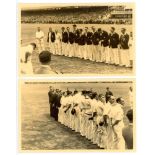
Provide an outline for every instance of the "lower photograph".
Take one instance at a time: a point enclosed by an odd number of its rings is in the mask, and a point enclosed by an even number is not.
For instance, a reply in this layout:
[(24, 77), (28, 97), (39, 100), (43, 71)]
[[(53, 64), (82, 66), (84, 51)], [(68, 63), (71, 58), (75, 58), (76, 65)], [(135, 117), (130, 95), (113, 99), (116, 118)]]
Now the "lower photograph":
[(136, 120), (135, 116), (136, 112), (135, 107), (135, 79), (104, 79), (102, 80), (91, 81), (81, 80), (77, 81), (73, 80), (71, 81), (63, 80), (65, 81), (53, 80), (20, 80), (19, 85), (19, 101), (18, 105), (19, 129), (19, 148), (20, 152), (34, 152), (71, 151), (110, 151), (108, 152), (117, 151), (135, 151), (136, 133)]

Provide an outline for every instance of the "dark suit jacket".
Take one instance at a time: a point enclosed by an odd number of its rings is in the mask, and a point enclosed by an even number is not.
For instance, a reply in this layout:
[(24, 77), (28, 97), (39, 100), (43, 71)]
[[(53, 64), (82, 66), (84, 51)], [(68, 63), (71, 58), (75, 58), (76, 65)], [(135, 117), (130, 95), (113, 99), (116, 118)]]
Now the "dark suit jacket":
[(73, 32), (69, 32), (69, 40), (70, 44), (73, 44), (75, 40), (74, 41), (75, 37), (75, 36)]
[(110, 34), (109, 37), (110, 42), (109, 47), (114, 48), (118, 48), (119, 40), (119, 35), (116, 33), (112, 34)]
[(53, 101), (54, 97), (53, 99), (53, 93), (54, 92), (50, 91), (48, 92), (49, 102), (51, 104), (55, 103), (54, 102), (54, 99)]
[(105, 95), (106, 103), (109, 101), (111, 95), (113, 95), (113, 94), (110, 90), (109, 92), (107, 91)]
[(83, 33), (80, 37), (79, 35), (78, 41), (78, 45), (85, 45), (85, 35)]
[(74, 37), (74, 43), (78, 43), (78, 39), (80, 35), (78, 30), (77, 29), (74, 33), (73, 31)]
[(91, 45), (92, 43), (92, 32), (87, 32), (87, 34), (85, 34), (85, 42), (87, 45)]
[(93, 45), (99, 45), (100, 37), (98, 32), (94, 32), (92, 35), (92, 41)]
[(129, 35), (127, 34), (123, 35), (121, 35), (120, 38), (120, 48), (123, 49), (129, 49), (128, 43), (129, 41)]
[(105, 31), (103, 31), (101, 37), (101, 41), (102, 39), (101, 45), (105, 47), (109, 46), (109, 36), (107, 32)]
[[(48, 32), (47, 42), (49, 42), (50, 39), (52, 43), (53, 42), (55, 41), (55, 33), (53, 32)], [(51, 33), (51, 38), (49, 38), (49, 33)]]
[(62, 32), (62, 42), (67, 43), (68, 43), (69, 39), (69, 37), (67, 32)]

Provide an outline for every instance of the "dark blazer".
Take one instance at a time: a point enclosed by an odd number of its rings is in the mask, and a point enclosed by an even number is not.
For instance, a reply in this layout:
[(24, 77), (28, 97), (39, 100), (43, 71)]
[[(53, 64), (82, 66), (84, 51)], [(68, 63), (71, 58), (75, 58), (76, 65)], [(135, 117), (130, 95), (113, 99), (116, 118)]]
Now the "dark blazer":
[(85, 34), (85, 41), (87, 45), (91, 45), (92, 43), (92, 32), (87, 32), (87, 34)]
[(78, 30), (77, 29), (74, 33), (73, 31), (74, 37), (74, 43), (78, 43), (78, 39), (80, 35)]
[(74, 43), (75, 36), (73, 32), (69, 32), (69, 43), (72, 44)]
[(56, 116), (53, 114), (55, 113), (54, 110), (54, 102), (53, 93), (54, 92), (50, 91), (48, 93), (50, 108), (50, 116), (52, 117)]
[(99, 45), (100, 37), (98, 32), (94, 32), (92, 35), (92, 41), (93, 45)]
[[(47, 41), (48, 43), (49, 41), (49, 39), (51, 39), (51, 42), (54, 42), (55, 40), (55, 33), (53, 32), (48, 32)], [(51, 38), (50, 38), (49, 37), (49, 33), (51, 33)]]
[(121, 35), (120, 38), (120, 48), (123, 49), (129, 49), (128, 43), (129, 41), (129, 35), (127, 34), (123, 35)]
[(85, 35), (83, 34), (79, 36), (78, 41), (78, 45), (85, 45)]
[(52, 97), (53, 93), (54, 92), (50, 91), (48, 92), (49, 102), (49, 103), (53, 103)]
[(101, 37), (101, 41), (102, 39), (101, 44), (101, 45), (105, 47), (109, 46), (109, 36), (107, 32), (105, 31), (103, 31)]
[(113, 94), (110, 90), (109, 92), (107, 91), (105, 95), (106, 103), (109, 101), (111, 95), (112, 97)]
[(67, 43), (68, 43), (69, 39), (69, 37), (67, 32), (62, 32), (62, 42)]
[(112, 34), (110, 34), (109, 37), (110, 42), (109, 47), (114, 48), (118, 48), (119, 40), (119, 35), (116, 33)]

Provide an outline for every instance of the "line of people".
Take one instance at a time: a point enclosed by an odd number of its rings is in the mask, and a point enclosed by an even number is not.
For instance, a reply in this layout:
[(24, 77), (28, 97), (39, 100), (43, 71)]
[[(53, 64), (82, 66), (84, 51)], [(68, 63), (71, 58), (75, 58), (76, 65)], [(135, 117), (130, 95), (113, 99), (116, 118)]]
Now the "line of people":
[[(124, 28), (121, 29), (121, 33), (120, 37), (119, 34), (115, 32), (115, 28), (111, 26), (110, 33), (100, 28), (96, 29), (94, 26), (90, 28), (86, 27), (83, 29), (79, 29), (78, 30), (77, 25), (73, 25), (73, 29), (72, 32), (68, 26), (67, 28), (63, 27), (61, 28), (62, 32), (60, 34), (57, 29), (54, 32), (50, 26), (49, 31), (47, 36), (47, 40), (50, 50), (53, 55), (63, 55), (69, 57), (76, 57), (87, 60), (98, 62), (104, 62), (104, 63), (116, 65), (128, 67), (132, 67), (133, 63), (133, 39), (132, 32), (130, 32), (130, 36), (126, 33), (126, 29)], [(42, 32), (39, 26), (38, 29), (36, 33), (37, 44), (40, 50), (41, 51), (45, 49), (44, 40), (44, 35), (43, 30)]]
[[(93, 143), (98, 145), (101, 148), (106, 149), (110, 149), (114, 150), (116, 149), (120, 150), (129, 149), (133, 149), (133, 140), (132, 127), (130, 134), (127, 130), (125, 127), (125, 135), (124, 132), (124, 110), (123, 112), (124, 99), (120, 97), (116, 99), (110, 91), (104, 95), (105, 94), (99, 94), (99, 95), (91, 90), (89, 91), (84, 90), (79, 92), (76, 90), (73, 92), (69, 90), (63, 92), (57, 89), (55, 91), (51, 86), (48, 93), (50, 106), (50, 113), (52, 117), (53, 117), (62, 124), (81, 134), (81, 136), (84, 136)], [(133, 120), (131, 115), (133, 115), (132, 110), (128, 110), (127, 116), (131, 124)]]

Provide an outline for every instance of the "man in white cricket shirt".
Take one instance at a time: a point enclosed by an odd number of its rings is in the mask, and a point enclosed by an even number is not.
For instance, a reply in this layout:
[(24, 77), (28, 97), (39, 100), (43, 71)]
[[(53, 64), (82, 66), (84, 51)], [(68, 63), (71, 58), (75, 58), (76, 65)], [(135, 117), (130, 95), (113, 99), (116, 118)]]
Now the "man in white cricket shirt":
[(39, 53), (45, 49), (44, 44), (44, 33), (45, 32), (41, 31), (40, 27), (37, 28), (36, 37), (37, 45)]
[(33, 70), (31, 58), (32, 57), (32, 53), (36, 48), (36, 44), (34, 43), (30, 43), (29, 45), (21, 47), (20, 50), (20, 72), (23, 74), (33, 74)]

